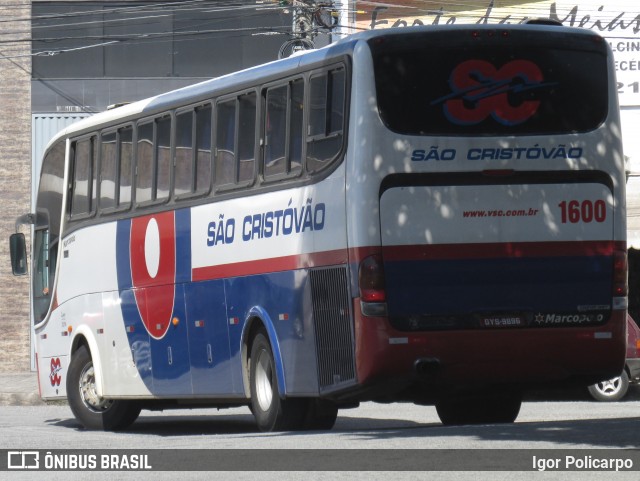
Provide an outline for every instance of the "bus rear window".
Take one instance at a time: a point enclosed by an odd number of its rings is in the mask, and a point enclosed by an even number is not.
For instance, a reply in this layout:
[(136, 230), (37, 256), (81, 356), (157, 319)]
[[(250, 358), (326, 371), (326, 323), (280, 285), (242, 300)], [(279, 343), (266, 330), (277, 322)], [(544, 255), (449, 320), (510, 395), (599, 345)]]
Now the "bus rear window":
[(605, 42), (593, 35), (567, 36), (560, 28), (558, 32), (527, 30), (513, 31), (460, 29), (422, 32), (407, 36), (391, 35), (369, 41), (373, 56), (379, 114), (386, 126), (394, 132), (410, 135), (530, 135), (591, 131), (604, 121), (608, 111), (607, 58)]

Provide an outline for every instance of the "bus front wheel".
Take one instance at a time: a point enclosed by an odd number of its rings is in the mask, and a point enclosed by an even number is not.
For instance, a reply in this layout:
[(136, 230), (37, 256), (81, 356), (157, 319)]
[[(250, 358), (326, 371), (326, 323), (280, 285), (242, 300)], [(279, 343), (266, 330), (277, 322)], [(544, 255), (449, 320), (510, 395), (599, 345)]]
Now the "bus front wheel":
[(264, 432), (294, 430), (301, 429), (304, 425), (305, 418), (307, 411), (307, 400), (303, 398), (292, 398), (284, 399), (280, 398), (277, 385), (276, 369), (274, 358), (266, 332), (261, 330), (255, 336), (251, 347), (250, 374), (251, 407), (259, 429)]
[(111, 400), (100, 397), (97, 392), (95, 378), (95, 372), (91, 356), (86, 346), (81, 346), (72, 356), (68, 371), (66, 386), (69, 405), (76, 419), (87, 429), (94, 430), (116, 431), (124, 429), (131, 425), (137, 418), (141, 410), (136, 402), (121, 400)]

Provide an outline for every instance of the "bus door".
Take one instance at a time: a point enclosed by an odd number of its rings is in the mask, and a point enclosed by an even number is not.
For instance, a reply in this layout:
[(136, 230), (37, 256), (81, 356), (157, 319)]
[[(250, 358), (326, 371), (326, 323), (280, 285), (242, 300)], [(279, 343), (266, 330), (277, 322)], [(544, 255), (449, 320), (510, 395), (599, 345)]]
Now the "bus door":
[(227, 395), (234, 391), (230, 363), (230, 354), (228, 325), (223, 280), (210, 280), (191, 284), (185, 287), (186, 315), (188, 324), (189, 340), (189, 349), (193, 394)]

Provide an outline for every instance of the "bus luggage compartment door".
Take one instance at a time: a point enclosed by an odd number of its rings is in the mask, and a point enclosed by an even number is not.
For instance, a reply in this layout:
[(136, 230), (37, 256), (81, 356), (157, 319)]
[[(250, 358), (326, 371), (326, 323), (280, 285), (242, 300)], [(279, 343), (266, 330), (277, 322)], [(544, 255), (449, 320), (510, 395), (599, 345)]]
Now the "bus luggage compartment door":
[(588, 181), (548, 183), (538, 181), (491, 184), (467, 181), (459, 185), (395, 185), (383, 191), (380, 201), (381, 231), (389, 316), (395, 328), (406, 331), (600, 325), (605, 323), (611, 315), (614, 242), (613, 197), (608, 185), (592, 179)]

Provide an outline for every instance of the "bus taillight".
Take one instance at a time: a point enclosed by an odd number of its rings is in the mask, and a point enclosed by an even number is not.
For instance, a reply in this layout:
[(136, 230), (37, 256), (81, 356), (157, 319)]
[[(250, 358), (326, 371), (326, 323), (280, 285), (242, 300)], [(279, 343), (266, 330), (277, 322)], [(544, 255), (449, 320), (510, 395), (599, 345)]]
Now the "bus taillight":
[(359, 267), (359, 281), (360, 297), (363, 302), (386, 302), (386, 294), (384, 288), (384, 274), (381, 255), (375, 254), (363, 259)]
[(367, 257), (362, 260), (359, 267), (359, 284), (361, 311), (364, 316), (378, 317), (387, 315), (385, 284), (384, 272), (382, 258), (378, 253)]
[(623, 297), (628, 295), (628, 278), (627, 274), (628, 266), (627, 252), (622, 250), (617, 250), (614, 252), (613, 279), (613, 295), (616, 297)]

